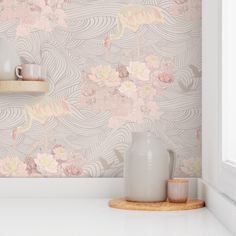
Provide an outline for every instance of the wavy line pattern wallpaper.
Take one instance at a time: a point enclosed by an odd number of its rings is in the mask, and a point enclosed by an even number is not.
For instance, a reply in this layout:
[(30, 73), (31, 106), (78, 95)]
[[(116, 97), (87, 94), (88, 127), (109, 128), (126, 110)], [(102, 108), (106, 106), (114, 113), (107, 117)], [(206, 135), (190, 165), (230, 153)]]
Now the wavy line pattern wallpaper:
[(131, 139), (131, 131), (151, 130), (162, 138), (166, 146), (177, 153), (175, 176), (201, 176), (201, 0), (114, 0), (110, 1), (100, 0), (0, 0), (0, 37), (4, 37), (15, 44), (23, 63), (41, 63), (50, 86), (49, 94), (38, 96), (27, 94), (16, 94), (0, 95), (0, 176), (6, 177), (122, 177), (124, 153)]

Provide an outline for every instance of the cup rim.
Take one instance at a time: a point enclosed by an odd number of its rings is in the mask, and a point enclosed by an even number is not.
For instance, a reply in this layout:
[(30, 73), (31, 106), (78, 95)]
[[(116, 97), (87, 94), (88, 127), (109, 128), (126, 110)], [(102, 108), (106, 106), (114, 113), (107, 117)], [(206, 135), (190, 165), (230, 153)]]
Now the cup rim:
[(181, 184), (188, 183), (188, 180), (184, 179), (170, 179), (169, 178), (168, 183), (174, 183)]
[(24, 63), (20, 65), (22, 66), (27, 65), (40, 66), (41, 68), (41, 65), (40, 64), (28, 63)]

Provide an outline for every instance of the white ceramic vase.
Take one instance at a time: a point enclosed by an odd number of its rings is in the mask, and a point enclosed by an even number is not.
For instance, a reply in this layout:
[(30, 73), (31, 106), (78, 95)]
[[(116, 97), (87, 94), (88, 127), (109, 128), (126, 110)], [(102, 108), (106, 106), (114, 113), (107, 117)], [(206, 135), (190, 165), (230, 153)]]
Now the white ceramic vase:
[(15, 71), (16, 65), (17, 67), (20, 63), (21, 65), (20, 59), (16, 51), (15, 46), (6, 39), (4, 38), (0, 38), (0, 80), (15, 80), (17, 79)]
[(165, 201), (167, 198), (167, 182), (170, 177), (171, 179), (174, 162), (174, 153), (165, 149), (160, 138), (158, 138), (150, 132), (141, 132), (139, 133), (132, 133), (132, 142), (129, 148), (126, 153), (124, 170), (125, 184), (125, 196), (126, 200), (132, 201), (145, 202), (156, 202)]

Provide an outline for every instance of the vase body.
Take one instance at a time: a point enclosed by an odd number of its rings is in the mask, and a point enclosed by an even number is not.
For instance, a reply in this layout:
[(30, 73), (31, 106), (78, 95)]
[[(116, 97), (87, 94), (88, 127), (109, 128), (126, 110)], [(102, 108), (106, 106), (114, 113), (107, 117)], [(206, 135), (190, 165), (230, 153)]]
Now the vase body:
[(15, 71), (16, 65), (17, 67), (20, 63), (21, 65), (20, 59), (17, 53), (14, 45), (5, 39), (4, 38), (0, 38), (0, 80), (15, 80), (17, 79)]
[(125, 182), (125, 196), (126, 200), (132, 201), (145, 202), (156, 202), (165, 201), (167, 198), (167, 182), (172, 174), (173, 163), (174, 161), (174, 156), (169, 153), (164, 147), (161, 140), (149, 132), (142, 133), (132, 133), (132, 142), (129, 148), (126, 153), (125, 160), (124, 172)]

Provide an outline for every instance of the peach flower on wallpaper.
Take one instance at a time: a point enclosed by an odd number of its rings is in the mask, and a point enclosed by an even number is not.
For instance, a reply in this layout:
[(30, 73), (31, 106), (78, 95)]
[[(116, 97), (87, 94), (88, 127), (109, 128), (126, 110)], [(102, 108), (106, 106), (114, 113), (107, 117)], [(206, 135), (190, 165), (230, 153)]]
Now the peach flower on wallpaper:
[(4, 157), (6, 158), (0, 159), (0, 175), (8, 177), (12, 177), (25, 176), (27, 175), (27, 171), (26, 168), (27, 168), (26, 164), (17, 157)]
[(149, 77), (150, 71), (145, 63), (136, 61), (132, 61), (134, 62), (130, 62), (128, 69), (129, 72), (132, 77), (139, 80), (144, 81), (148, 81), (149, 79)]
[(37, 30), (41, 30), (49, 32), (53, 30), (56, 26), (65, 27), (67, 22), (65, 21), (66, 17), (64, 10), (64, 4), (69, 1), (61, 0), (6, 0), (2, 0), (0, 3), (0, 13), (1, 11), (0, 18), (2, 20), (7, 20), (16, 19), (18, 23), (16, 30), (16, 36), (23, 36), (27, 35), (31, 32)]
[(58, 163), (55, 158), (54, 158), (52, 154), (46, 153), (38, 153), (36, 158), (34, 160), (37, 166), (38, 171), (43, 175), (56, 175), (58, 171)]
[(98, 65), (98, 66), (91, 68), (91, 72), (88, 77), (89, 77), (89, 79), (96, 83), (100, 86), (113, 87), (119, 86), (120, 84), (120, 82), (119, 73), (109, 65)]

